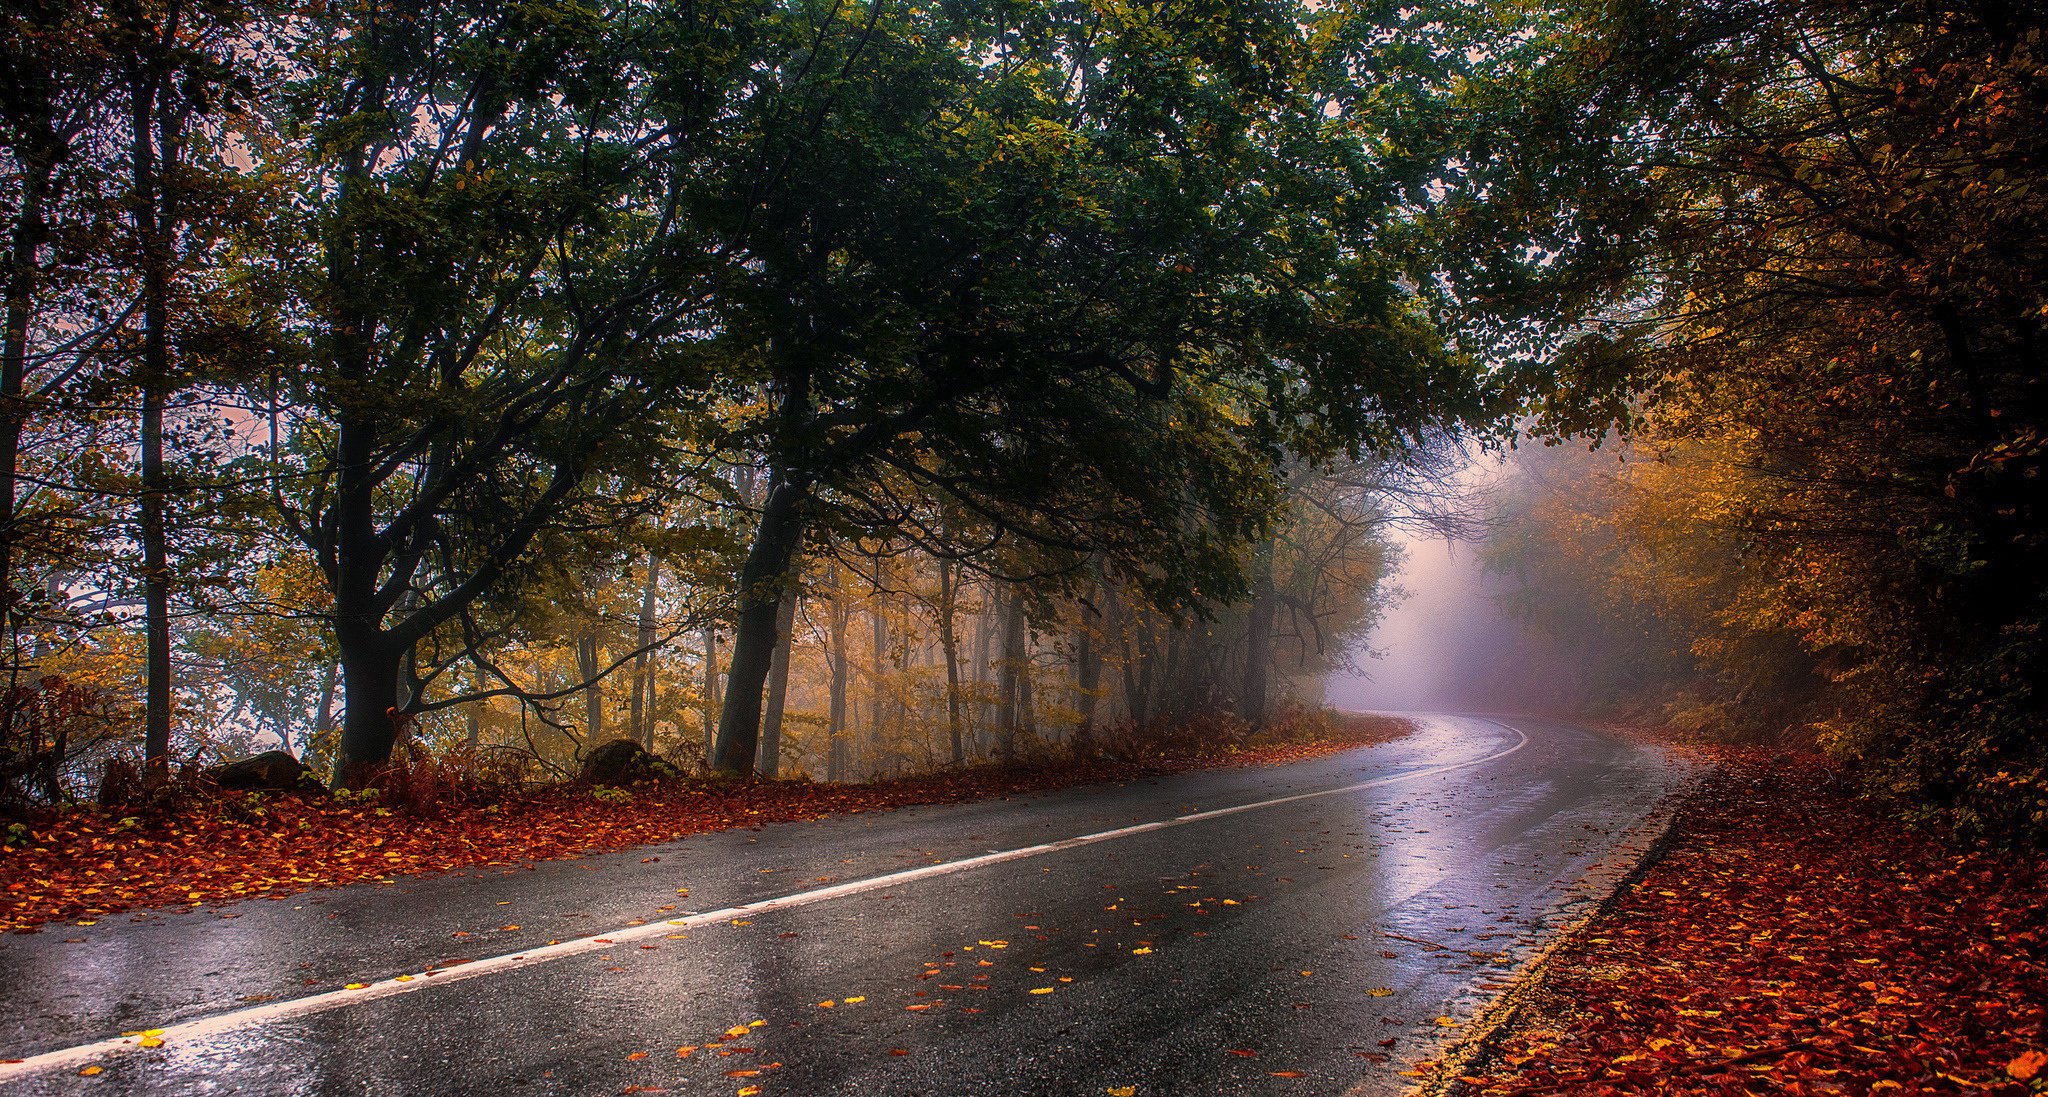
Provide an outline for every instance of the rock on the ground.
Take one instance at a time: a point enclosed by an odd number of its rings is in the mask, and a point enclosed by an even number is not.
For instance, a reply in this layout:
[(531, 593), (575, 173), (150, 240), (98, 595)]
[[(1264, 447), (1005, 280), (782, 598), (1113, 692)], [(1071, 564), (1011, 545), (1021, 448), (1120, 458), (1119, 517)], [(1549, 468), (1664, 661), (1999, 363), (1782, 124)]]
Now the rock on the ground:
[(619, 785), (678, 775), (674, 768), (633, 740), (615, 739), (599, 745), (586, 756), (579, 775), (581, 781), (602, 785)]
[(295, 756), (283, 750), (271, 750), (243, 759), (218, 765), (208, 771), (208, 776), (223, 788), (242, 790), (283, 791), (296, 788), (309, 771)]

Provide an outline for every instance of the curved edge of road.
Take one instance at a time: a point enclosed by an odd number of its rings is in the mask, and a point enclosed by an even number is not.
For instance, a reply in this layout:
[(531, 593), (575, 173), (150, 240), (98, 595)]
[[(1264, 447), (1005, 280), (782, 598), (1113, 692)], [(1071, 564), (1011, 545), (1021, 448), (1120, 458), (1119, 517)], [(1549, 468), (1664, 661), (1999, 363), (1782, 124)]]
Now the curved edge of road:
[(879, 890), (907, 883), (1292, 803), (1347, 794), (1487, 764), (1517, 753), (1531, 742), (1522, 730), (1490, 717), (1486, 721), (1513, 734), (1513, 743), (1472, 758), (1398, 772), (1341, 786), (1175, 816), (1171, 818), (943, 862), (650, 923), (634, 925), (468, 962), (460, 966), (401, 974), (372, 983), (350, 983), (345, 988), (229, 1011), (155, 1029), (79, 1044), (13, 1060), (0, 1060), (0, 1084), (142, 1049), (188, 1044), (260, 1024), (310, 1015), (668, 935), (687, 928), (780, 911)]
[[(1403, 1097), (1457, 1097), (1460, 1077), (1489, 1051), (1518, 1019), (1547, 981), (1556, 964), (1556, 956), (1588, 933), (1592, 923), (1613, 908), (1624, 889), (1633, 886), (1668, 853), (1677, 816), (1675, 809), (1714, 767), (1705, 767), (1690, 775), (1646, 815), (1633, 834), (1625, 836), (1619, 847), (1640, 846), (1639, 851), (1618, 871), (1602, 896), (1550, 935), (1548, 940), (1510, 973), (1511, 980), (1482, 1006), (1461, 1034), (1441, 1047), (1430, 1064), (1428, 1075), (1407, 1089)], [(1348, 1090), (1342, 1097), (1364, 1097), (1364, 1086)]]

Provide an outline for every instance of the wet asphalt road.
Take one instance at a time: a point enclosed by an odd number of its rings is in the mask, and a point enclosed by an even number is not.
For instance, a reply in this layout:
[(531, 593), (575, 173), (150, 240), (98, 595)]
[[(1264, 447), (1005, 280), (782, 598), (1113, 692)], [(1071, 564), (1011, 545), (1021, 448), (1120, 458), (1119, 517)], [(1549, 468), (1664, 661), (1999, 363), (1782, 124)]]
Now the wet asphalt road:
[[(35, 1057), (130, 1032), (219, 1017), (205, 1037), (169, 1033), (165, 1046), (0, 1069), (0, 1093), (501, 1094), (945, 1094), (1377, 1094), (1404, 1090), (1404, 1072), (1456, 1033), (1553, 929), (1605, 893), (1659, 828), (1654, 808), (1689, 776), (1685, 766), (1652, 749), (1549, 721), (1441, 717), (1399, 742), (1284, 767), (1212, 771), (1035, 796), (724, 832), (602, 857), (337, 890), (170, 915), (144, 914), (0, 939), (0, 1058)], [(1377, 784), (910, 880), (777, 911), (673, 928), (667, 920), (985, 854), (1370, 781)], [(617, 930), (642, 935), (613, 946), (441, 984), (421, 973), (399, 993), (299, 1014), (288, 1003), (314, 993)]]

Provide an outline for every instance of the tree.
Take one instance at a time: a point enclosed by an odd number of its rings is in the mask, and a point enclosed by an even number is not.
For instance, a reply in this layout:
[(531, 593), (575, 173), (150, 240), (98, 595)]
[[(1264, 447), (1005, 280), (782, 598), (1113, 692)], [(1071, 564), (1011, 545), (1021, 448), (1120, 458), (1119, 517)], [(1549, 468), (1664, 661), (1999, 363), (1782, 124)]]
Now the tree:
[[(274, 405), (277, 515), (314, 556), (327, 580), (346, 690), (339, 777), (353, 779), (386, 759), (408, 718), (429, 707), (422, 690), (469, 651), (479, 633), (470, 613), (516, 580), (543, 530), (577, 527), (601, 489), (663, 451), (654, 434), (690, 416), (687, 383), (703, 376), (696, 276), (678, 212), (696, 175), (690, 159), (738, 57), (711, 61), (745, 26), (714, 10), (611, 17), (573, 6), (504, 5), (487, 0), (400, 0), (306, 14), (292, 48), (307, 75), (288, 95), (291, 140), (271, 152), (278, 169), (293, 172), (307, 216), (296, 227), (320, 243), (310, 264), (283, 255), (279, 272), (304, 307), (291, 326), (299, 348)], [(437, 630), (457, 630), (447, 658), (420, 669), (408, 657)]]
[[(735, 773), (751, 768), (775, 605), (807, 528), (830, 521), (900, 531), (939, 511), (905, 497), (945, 499), (1003, 537), (1061, 555), (1070, 574), (1093, 552), (1165, 604), (1228, 598), (1242, 582), (1238, 546), (1271, 516), (1273, 489), (1261, 466), (1285, 443), (1324, 448), (1388, 442), (1425, 423), (1479, 414), (1476, 377), (1430, 337), (1391, 268), (1366, 254), (1395, 201), (1349, 133), (1353, 125), (1292, 81), (1309, 79), (1314, 27), (1337, 18), (1291, 9), (1226, 15), (1147, 9), (1034, 9), (1013, 27), (1006, 12), (968, 7), (935, 12), (871, 7), (861, 22), (820, 26), (779, 118), (802, 119), (799, 139), (774, 130), (757, 142), (788, 153), (783, 185), (758, 219), (741, 286), (721, 308), (727, 330), (757, 346), (776, 404), (744, 426), (770, 464), (769, 495), (744, 573), (717, 765)], [(1379, 193), (1332, 216), (1359, 189)], [(941, 541), (935, 529), (918, 528), (918, 543)]]
[[(1662, 497), (1656, 509), (1695, 534), (1734, 539), (1714, 576), (1713, 620), (1694, 648), (1745, 664), (1739, 633), (1795, 644), (1832, 675), (1836, 693), (1819, 717), (1825, 742), (1864, 764), (1874, 786), (1971, 832), (2040, 833), (2048, 824), (2048, 756), (2043, 756), (2040, 625), (2048, 617), (2043, 486), (2042, 236), (2048, 222), (2041, 13), (2031, 7), (1933, 1), (1900, 5), (1711, 3), (1567, 6), (1537, 25), (1474, 116), (1546, 138), (1481, 156), (1457, 218), (1459, 249), (1499, 260), (1466, 267), (1457, 285), (1488, 317), (1475, 323), (1537, 355), (1552, 349), (1562, 384), (1547, 403), (1551, 430), (1598, 429), (1619, 418), (1692, 478), (1632, 475)], [(1488, 248), (1470, 229), (1503, 230)]]

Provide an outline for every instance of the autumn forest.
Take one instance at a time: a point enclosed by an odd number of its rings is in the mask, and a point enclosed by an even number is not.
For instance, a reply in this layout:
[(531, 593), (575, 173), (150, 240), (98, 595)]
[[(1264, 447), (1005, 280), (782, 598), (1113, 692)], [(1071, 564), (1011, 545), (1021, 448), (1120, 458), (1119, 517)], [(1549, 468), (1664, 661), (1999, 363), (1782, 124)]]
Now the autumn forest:
[[(1113, 782), (1181, 781), (1416, 751), (1377, 786), (1506, 758), (1614, 790), (1639, 777), (1680, 808), (1676, 834), (1762, 842), (1764, 805), (1781, 794), (1802, 835), (1898, 833), (2000, 915), (2008, 991), (2041, 978), (2041, 912), (2004, 865), (2034, 863), (2048, 818), (2048, 12), (2010, 0), (1345, 0), (668, 0), (16, 0), (0, 16), (0, 802), (2, 930), (477, 867), (608, 852), (722, 830)], [(1470, 545), (1515, 639), (1505, 660), (1461, 671), (1459, 706), (1557, 725), (1360, 716), (1329, 707), (1330, 683), (1375, 672), (1375, 628), (1405, 598), (1402, 543), (1420, 535)], [(1475, 1092), (1605, 1092), (1689, 1048), (1730, 1046), (1728, 1072), (1787, 1055), (1808, 1088), (1743, 1089), (1716, 1073), (1697, 1092), (1829, 1092), (1847, 1049), (1664, 1029), (1638, 1064), (1588, 1035), (1587, 1074), (1506, 1074), (1568, 1059), (1527, 1027), (1463, 1080)], [(2048, 1090), (2039, 1004), (1968, 1023), (1883, 1060), (1914, 1093), (1958, 1071), (2016, 1094)], [(1492, 963), (1429, 925), (1384, 936)], [(1373, 1040), (1345, 1061), (1376, 1065), (1422, 1044)], [(1756, 878), (1823, 854), (1772, 845)], [(1720, 903), (1652, 920), (1726, 926)], [(1656, 776), (1593, 778), (1658, 753)], [(1674, 905), (1724, 876), (1671, 883)]]

